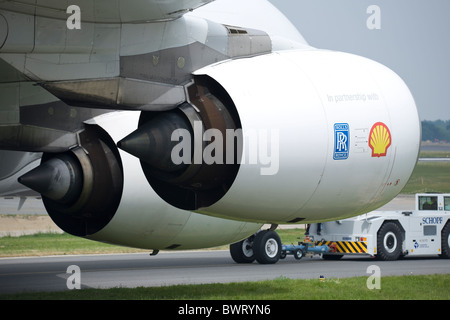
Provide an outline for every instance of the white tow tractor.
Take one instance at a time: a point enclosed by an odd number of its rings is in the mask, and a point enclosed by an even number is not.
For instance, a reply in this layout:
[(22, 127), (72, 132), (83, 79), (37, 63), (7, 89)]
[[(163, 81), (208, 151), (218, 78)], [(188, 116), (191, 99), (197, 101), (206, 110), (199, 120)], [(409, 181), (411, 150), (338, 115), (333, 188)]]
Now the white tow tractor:
[(348, 219), (328, 222), (311, 224), (309, 230), (310, 236), (314, 238), (317, 244), (334, 248), (323, 254), (323, 259), (338, 259), (345, 255), (362, 255), (375, 256), (382, 260), (395, 260), (402, 256), (438, 255), (444, 258), (450, 258), (450, 194), (415, 194), (415, 211), (376, 211)]
[(261, 264), (275, 263), (289, 255), (293, 255), (296, 259), (300, 259), (307, 254), (321, 254), (324, 259), (336, 260), (341, 258), (345, 255), (374, 256), (382, 260), (395, 260), (403, 256), (438, 255), (443, 258), (450, 258), (450, 194), (415, 194), (415, 210), (409, 211), (375, 211), (362, 215), (342, 220), (311, 224), (305, 241), (290, 245), (282, 244), (278, 235), (274, 230), (276, 226), (269, 230), (261, 231), (248, 238), (230, 246), (231, 257), (238, 263), (252, 263), (255, 259)]

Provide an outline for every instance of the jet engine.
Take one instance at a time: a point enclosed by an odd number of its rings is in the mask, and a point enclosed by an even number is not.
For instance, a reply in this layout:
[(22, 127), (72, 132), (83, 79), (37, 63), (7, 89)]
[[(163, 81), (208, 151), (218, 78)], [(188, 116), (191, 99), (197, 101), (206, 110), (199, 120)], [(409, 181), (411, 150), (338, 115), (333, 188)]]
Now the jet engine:
[(19, 182), (41, 194), (46, 209), (53, 221), (64, 230), (74, 235), (83, 236), (97, 232), (107, 225), (116, 212), (121, 199), (123, 187), (123, 170), (121, 160), (115, 144), (107, 133), (99, 127), (86, 125), (86, 129), (79, 134), (80, 146), (63, 153), (43, 153), (41, 165), (19, 178)]
[(409, 179), (417, 159), (420, 141), (420, 125), (414, 99), (404, 82), (391, 70), (373, 61), (345, 53), (316, 50), (299, 50), (273, 53), (254, 57), (224, 61), (194, 72), (194, 82), (188, 86), (189, 100), (177, 109), (161, 113), (142, 113), (138, 129), (120, 142), (119, 147), (138, 157), (148, 181), (161, 198), (173, 206), (219, 217), (259, 222), (288, 223), (352, 216), (373, 210), (388, 202), (398, 194)]

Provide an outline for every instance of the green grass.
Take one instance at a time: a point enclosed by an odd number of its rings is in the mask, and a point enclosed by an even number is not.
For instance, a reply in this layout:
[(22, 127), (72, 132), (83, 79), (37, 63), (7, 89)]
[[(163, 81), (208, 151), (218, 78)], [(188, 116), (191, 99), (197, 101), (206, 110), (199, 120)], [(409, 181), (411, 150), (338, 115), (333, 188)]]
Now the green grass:
[[(48, 233), (39, 233), (39, 234), (16, 237), (9, 236), (0, 238), (0, 257), (36, 256), (59, 255), (92, 254), (127, 253), (142, 252), (149, 252), (149, 250), (144, 250), (108, 244), (77, 237), (68, 234)], [(290, 229), (286, 230), (277, 230), (281, 238), (283, 243), (298, 243), (297, 237), (301, 237), (305, 234), (303, 229)], [(211, 249), (228, 249), (227, 245)]]
[(90, 289), (76, 290), (54, 293), (30, 293), (15, 295), (0, 295), (0, 299), (53, 300), (67, 300), (74, 299), (81, 300), (114, 299), (122, 300), (126, 299), (135, 300), (229, 300), (310, 300), (318, 299), (323, 300), (423, 300), (450, 300), (450, 275), (427, 275), (423, 276), (407, 276), (381, 277), (380, 289), (369, 290), (366, 285), (367, 277), (361, 277), (338, 279), (326, 279), (322, 282), (318, 279), (302, 280), (295, 280), (282, 277), (274, 280), (254, 282), (219, 284), (191, 285), (184, 285), (165, 287), (136, 288)]
[(450, 158), (450, 152), (446, 151), (424, 151), (420, 152), (419, 158)]
[(429, 192), (433, 192), (450, 193), (450, 162), (419, 162), (416, 166), (410, 179), (405, 187), (402, 191), (402, 193), (411, 194)]
[[(410, 194), (430, 192), (450, 193), (450, 162), (418, 162), (414, 170), (410, 179), (405, 187), (402, 191), (403, 194)], [(426, 152), (421, 152), (418, 158), (450, 158), (450, 151), (428, 151)]]
[(40, 233), (38, 234), (15, 237), (9, 236), (0, 238), (0, 257), (23, 256), (35, 256), (58, 255), (89, 254), (126, 253), (135, 252), (148, 252), (142, 250), (112, 245), (73, 236), (68, 234), (48, 233)]
[(300, 228), (297, 228), (293, 229), (279, 229), (275, 231), (279, 234), (279, 235), (281, 239), (281, 242), (287, 244), (297, 244), (299, 241), (304, 240), (304, 236), (305, 230)]

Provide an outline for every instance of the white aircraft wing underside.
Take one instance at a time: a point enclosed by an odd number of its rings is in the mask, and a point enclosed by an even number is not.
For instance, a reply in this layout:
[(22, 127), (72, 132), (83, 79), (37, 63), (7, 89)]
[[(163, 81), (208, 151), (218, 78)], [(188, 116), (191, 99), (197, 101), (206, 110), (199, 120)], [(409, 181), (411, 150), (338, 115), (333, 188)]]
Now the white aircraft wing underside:
[(67, 20), (67, 8), (71, 5), (75, 5), (81, 8), (84, 22), (111, 23), (132, 23), (162, 21), (176, 19), (190, 11), (215, 0), (110, 0), (72, 0), (68, 1), (50, 0), (0, 0), (0, 9), (43, 17)]

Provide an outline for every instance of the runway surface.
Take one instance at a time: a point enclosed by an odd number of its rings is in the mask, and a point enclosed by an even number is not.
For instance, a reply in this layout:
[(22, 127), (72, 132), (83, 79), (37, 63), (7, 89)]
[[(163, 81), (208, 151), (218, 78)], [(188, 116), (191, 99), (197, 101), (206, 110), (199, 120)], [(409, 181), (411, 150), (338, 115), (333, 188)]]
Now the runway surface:
[[(388, 262), (378, 261), (371, 258), (359, 258), (345, 257), (339, 261), (326, 261), (317, 256), (304, 258), (299, 261), (290, 256), (274, 265), (244, 264), (236, 264), (231, 258), (228, 251), (191, 251), (187, 252), (162, 252), (155, 256), (147, 254), (128, 254), (15, 258), (0, 258), (0, 294), (30, 291), (52, 291), (69, 290), (67, 284), (75, 277), (68, 268), (76, 265), (80, 271), (81, 288), (102, 288), (176, 285), (181, 284), (222, 283), (265, 280), (281, 277), (296, 279), (318, 279), (321, 275), (327, 278), (340, 278), (372, 275), (366, 270), (370, 265), (380, 266), (381, 276), (418, 274), (435, 274), (450, 273), (450, 260), (439, 259), (435, 256), (424, 258), (407, 258), (403, 260)], [(380, 210), (414, 210), (414, 196), (399, 196)]]
[[(153, 286), (162, 286), (184, 284), (219, 283), (266, 280), (282, 277), (294, 279), (318, 279), (321, 275), (327, 278), (341, 278), (359, 276), (369, 277), (368, 266), (375, 265), (380, 267), (382, 277), (393, 275), (450, 274), (450, 260), (439, 259), (435, 256), (423, 258), (408, 258), (397, 261), (385, 262), (363, 257), (353, 258), (348, 256), (339, 261), (326, 261), (317, 256), (304, 258), (299, 261), (290, 256), (274, 265), (246, 264), (236, 264), (231, 258), (228, 251), (190, 251), (188, 252), (162, 252), (155, 256), (147, 254), (127, 254), (14, 258), (0, 258), (0, 294), (14, 293), (30, 291), (56, 291), (67, 290), (74, 275), (68, 268), (73, 265), (79, 267), (81, 288), (99, 288)], [(379, 210), (414, 210), (414, 196), (401, 195)]]
[(319, 256), (306, 257), (301, 260), (295, 260), (291, 255), (274, 265), (246, 264), (235, 264), (227, 251), (193, 251), (195, 252), (161, 253), (156, 256), (150, 256), (146, 254), (125, 254), (26, 258), (0, 259), (0, 294), (33, 291), (54, 291), (69, 290), (67, 283), (71, 285), (74, 275), (68, 268), (75, 265), (80, 269), (79, 278), (82, 288), (101, 288), (124, 287), (130, 288), (142, 286), (163, 286), (181, 284), (222, 283), (265, 280), (283, 277), (294, 279), (318, 279), (321, 275), (328, 279), (373, 275), (367, 268), (372, 265), (377, 265), (381, 271), (381, 276), (399, 275), (444, 274), (450, 273), (450, 260), (440, 259), (435, 256), (423, 258), (407, 258), (403, 260), (386, 262), (368, 258), (355, 258), (345, 257), (339, 261), (324, 261)]

